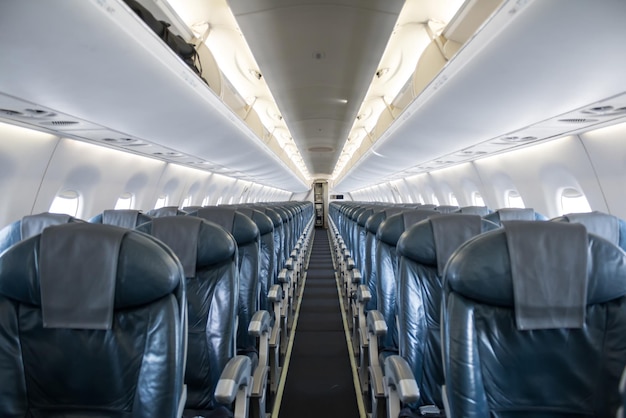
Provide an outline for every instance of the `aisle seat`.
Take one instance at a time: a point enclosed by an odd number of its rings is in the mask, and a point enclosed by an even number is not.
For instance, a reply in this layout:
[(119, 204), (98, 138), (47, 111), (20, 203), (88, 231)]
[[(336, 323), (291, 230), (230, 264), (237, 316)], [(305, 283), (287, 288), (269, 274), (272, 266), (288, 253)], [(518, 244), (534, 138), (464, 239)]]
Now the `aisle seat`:
[(573, 223), (510, 221), (501, 229), (484, 234), (462, 246), (451, 258), (446, 267), (442, 313), (442, 341), (447, 409), (451, 417), (614, 417), (622, 401), (617, 388), (626, 361), (626, 255), (620, 248), (593, 234), (588, 234), (583, 225)]
[[(232, 408), (232, 405), (223, 405), (215, 398), (215, 391), (221, 374), (229, 361), (235, 357), (236, 317), (238, 297), (237, 249), (235, 239), (220, 226), (196, 217), (182, 216), (159, 217), (140, 226), (137, 230), (151, 235), (165, 244), (174, 252), (182, 264), (187, 290), (189, 327), (188, 335), (189, 347), (186, 364), (185, 380), (187, 385), (188, 396), (185, 408), (185, 416), (209, 416), (220, 413), (225, 408)], [(253, 372), (248, 365), (247, 378), (240, 376), (242, 380), (238, 384), (249, 386), (239, 399), (234, 400), (236, 409), (238, 402), (243, 408), (247, 404), (252, 388), (250, 381)], [(262, 378), (267, 366), (260, 363), (261, 369), (257, 374)], [(235, 364), (245, 367), (246, 361), (234, 360)]]
[(178, 417), (184, 403), (184, 361), (186, 346), (186, 300), (182, 269), (175, 255), (160, 242), (147, 235), (112, 226), (83, 223), (70, 223), (46, 228), (42, 233), (16, 244), (0, 256), (0, 378), (3, 383), (0, 393), (0, 417), (110, 417), (115, 418)]

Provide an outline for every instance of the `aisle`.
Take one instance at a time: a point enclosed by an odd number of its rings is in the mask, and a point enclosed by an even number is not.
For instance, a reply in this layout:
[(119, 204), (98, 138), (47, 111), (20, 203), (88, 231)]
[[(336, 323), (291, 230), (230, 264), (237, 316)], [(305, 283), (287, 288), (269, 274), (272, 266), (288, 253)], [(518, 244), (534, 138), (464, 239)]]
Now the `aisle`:
[(355, 389), (341, 313), (327, 232), (325, 229), (316, 228), (312, 248), (291, 358), (279, 413), (279, 417), (284, 418), (332, 417), (345, 418), (359, 417)]

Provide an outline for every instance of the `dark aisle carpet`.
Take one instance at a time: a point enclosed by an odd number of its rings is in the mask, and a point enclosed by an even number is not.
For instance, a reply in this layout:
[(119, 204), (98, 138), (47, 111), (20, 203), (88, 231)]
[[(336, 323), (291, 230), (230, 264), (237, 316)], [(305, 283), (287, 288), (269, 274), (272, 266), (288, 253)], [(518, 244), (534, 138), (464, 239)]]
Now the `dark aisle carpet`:
[(292, 353), (279, 414), (279, 418), (314, 418), (325, 417), (350, 418), (359, 416), (353, 379), (343, 325), (327, 233), (325, 229), (316, 229), (308, 269), (306, 282), (296, 330)]

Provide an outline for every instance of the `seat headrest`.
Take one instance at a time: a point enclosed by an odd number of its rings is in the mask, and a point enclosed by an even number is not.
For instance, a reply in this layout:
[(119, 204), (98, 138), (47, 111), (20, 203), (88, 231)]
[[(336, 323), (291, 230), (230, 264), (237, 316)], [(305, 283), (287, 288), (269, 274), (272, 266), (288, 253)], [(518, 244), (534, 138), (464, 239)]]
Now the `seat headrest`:
[(612, 215), (597, 211), (587, 213), (573, 213), (564, 215), (561, 217), (553, 219), (553, 221), (562, 222), (579, 223), (585, 225), (588, 233), (592, 233), (601, 236), (614, 244), (624, 249), (624, 238), (621, 236), (626, 235), (626, 222)]
[(111, 327), (111, 312), (115, 309), (125, 309), (151, 302), (173, 292), (179, 285), (182, 275), (181, 267), (173, 253), (152, 237), (141, 233), (109, 225), (82, 223), (71, 223), (48, 228), (41, 234), (20, 242), (0, 256), (0, 294), (21, 303), (43, 307), (45, 324), (49, 327), (104, 329)]
[[(449, 289), (479, 302), (504, 307), (514, 308), (517, 298), (514, 281), (519, 278), (518, 263), (522, 262), (523, 276), (535, 275), (528, 285), (537, 290), (542, 289), (542, 298), (555, 296), (561, 304), (571, 296), (580, 300), (581, 280), (586, 280), (586, 305), (603, 303), (626, 295), (626, 281), (614, 279), (618, 277), (626, 277), (626, 256), (622, 250), (600, 237), (581, 233), (580, 224), (571, 232), (546, 226), (555, 225), (570, 227), (574, 225), (543, 222), (511, 222), (504, 228), (486, 233), (467, 242), (452, 256), (447, 266), (445, 281)], [(569, 319), (552, 313), (542, 315), (550, 319), (555, 327), (561, 322), (570, 323)], [(513, 238), (525, 253), (512, 254), (517, 248), (511, 249), (508, 234), (522, 235)], [(580, 279), (580, 270), (587, 274), (586, 278)], [(519, 223), (512, 231), (511, 223)], [(561, 309), (563, 313), (569, 314), (567, 309)], [(578, 259), (583, 259), (585, 268)]]
[(262, 211), (264, 213), (271, 219), (273, 223), (275, 228), (281, 226), (282, 226), (283, 222), (281, 217), (279, 213), (273, 209), (269, 208), (263, 208), (259, 207), (258, 209)]
[(374, 209), (370, 208), (364, 210), (359, 216), (357, 220), (357, 224), (362, 227), (365, 227), (367, 221), (370, 216), (374, 213)]
[(117, 226), (129, 229), (133, 229), (140, 224), (150, 221), (151, 217), (142, 213), (140, 210), (125, 209), (119, 210), (105, 210), (103, 211), (100, 223)]
[(367, 220), (365, 224), (366, 229), (371, 233), (376, 234), (380, 225), (386, 218), (398, 213), (402, 212), (403, 208), (387, 208), (377, 212), (373, 213)]
[(481, 218), (477, 215), (457, 214), (438, 214), (430, 217), (426, 220), (419, 222), (407, 229), (398, 241), (397, 248), (398, 254), (424, 265), (437, 266), (439, 275), (443, 275), (443, 269), (450, 257), (458, 247), (468, 240), (484, 232), (498, 229), (498, 225)]
[(498, 216), (501, 222), (508, 221), (517, 220), (528, 221), (535, 220), (535, 213), (534, 209), (530, 208), (504, 208), (497, 211)]
[(490, 211), (486, 206), (467, 206), (465, 207), (461, 207), (458, 211), (459, 213), (466, 214), (473, 214), (481, 216), (489, 215)]
[(459, 206), (453, 205), (441, 205), (436, 207), (435, 206), (434, 210), (440, 213), (451, 213), (455, 212), (459, 210)]
[(45, 212), (38, 214), (25, 216), (21, 219), (10, 224), (0, 230), (0, 253), (23, 240), (39, 234), (48, 226), (57, 225), (68, 223), (76, 223), (85, 221), (63, 214), (58, 214)]
[(45, 212), (38, 214), (24, 216), (21, 221), (21, 240), (40, 234), (46, 227), (68, 223), (73, 219), (70, 215)]
[(258, 240), (260, 234), (259, 229), (255, 223), (250, 218), (233, 208), (215, 207), (205, 207), (191, 213), (187, 216), (195, 216), (213, 222), (217, 224), (233, 235), (236, 240), (238, 247)]
[(245, 215), (251, 219), (257, 226), (259, 230), (260, 235), (263, 235), (273, 233), (274, 227), (274, 223), (267, 215), (260, 211), (252, 208), (240, 207), (236, 210)]
[(231, 259), (236, 251), (236, 243), (232, 235), (219, 225), (197, 217), (189, 216), (182, 217), (178, 216), (156, 218), (149, 222), (138, 227), (137, 231), (148, 233), (163, 242), (174, 252), (181, 262), (186, 277), (192, 277), (196, 275), (196, 270), (210, 266)]
[(156, 217), (173, 216), (182, 216), (188, 214), (175, 206), (167, 206), (156, 209), (153, 209), (147, 212), (147, 215), (156, 218)]
[(418, 209), (416, 210), (407, 210), (387, 217), (380, 225), (377, 232), (376, 238), (385, 243), (392, 246), (396, 246), (399, 239), (403, 232), (410, 226), (429, 217), (437, 214), (437, 212), (430, 210), (424, 210)]

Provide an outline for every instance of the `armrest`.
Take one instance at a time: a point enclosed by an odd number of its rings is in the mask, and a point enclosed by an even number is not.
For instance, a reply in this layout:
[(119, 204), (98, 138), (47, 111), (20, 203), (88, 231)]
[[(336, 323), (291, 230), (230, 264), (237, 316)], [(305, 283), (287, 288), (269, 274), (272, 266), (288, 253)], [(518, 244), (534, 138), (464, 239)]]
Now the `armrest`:
[(356, 268), (353, 268), (352, 273), (352, 282), (353, 284), (357, 284), (361, 283), (362, 277), (360, 270)]
[(251, 374), (251, 361), (249, 357), (242, 355), (237, 355), (229, 360), (224, 369), (217, 384), (215, 391), (215, 397), (218, 402), (225, 404), (230, 404), (234, 402), (240, 387), (245, 386), (250, 386)]
[(283, 268), (279, 273), (278, 277), (278, 281), (281, 283), (289, 283), (290, 279), (290, 275), (288, 273), (287, 268)]
[(367, 285), (359, 285), (357, 289), (357, 301), (364, 304), (368, 303), (371, 299), (371, 293)]
[(378, 310), (373, 310), (368, 312), (367, 319), (367, 326), (369, 333), (370, 333), (376, 336), (385, 336), (387, 332), (387, 325), (382, 314)]
[(264, 310), (256, 311), (250, 321), (248, 331), (249, 335), (257, 337), (261, 337), (265, 333), (269, 333), (271, 326), (271, 318), (270, 313)]
[(271, 303), (279, 302), (282, 301), (282, 287), (276, 284), (271, 286), (268, 292), (268, 301)]
[(348, 270), (353, 270), (355, 267), (355, 263), (353, 259), (349, 256), (348, 257), (346, 266)]
[(288, 270), (293, 270), (293, 260), (294, 259), (290, 258), (286, 260), (285, 264), (285, 268)]
[(391, 355), (385, 361), (385, 381), (387, 386), (395, 388), (395, 390), (399, 398), (402, 403), (413, 403), (419, 401), (420, 397), (420, 392), (412, 372), (407, 362), (401, 357), (397, 355)]

